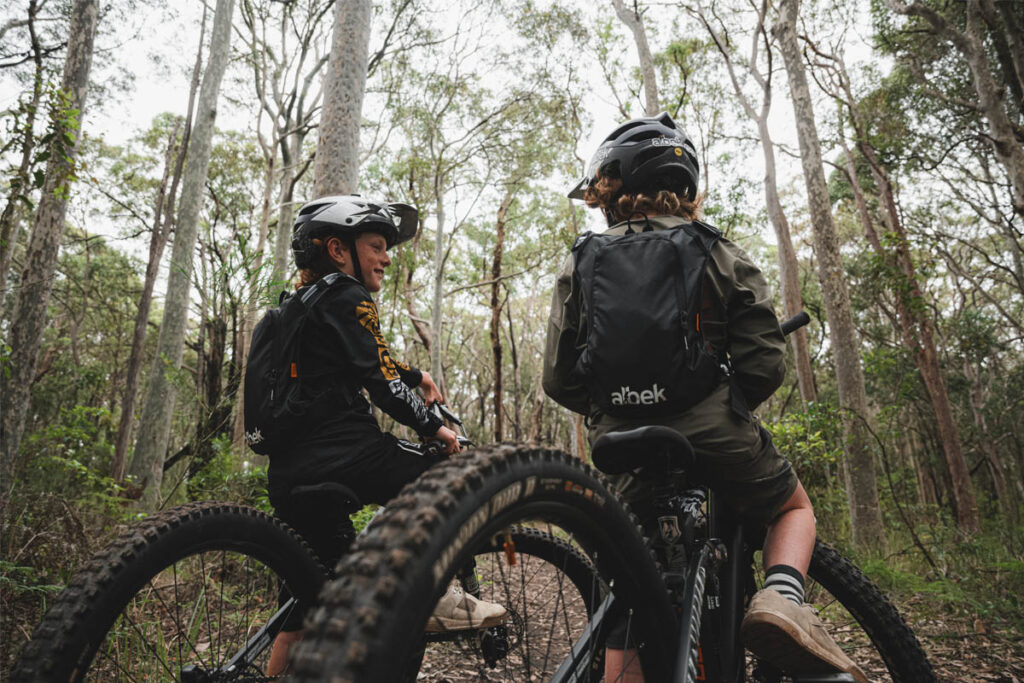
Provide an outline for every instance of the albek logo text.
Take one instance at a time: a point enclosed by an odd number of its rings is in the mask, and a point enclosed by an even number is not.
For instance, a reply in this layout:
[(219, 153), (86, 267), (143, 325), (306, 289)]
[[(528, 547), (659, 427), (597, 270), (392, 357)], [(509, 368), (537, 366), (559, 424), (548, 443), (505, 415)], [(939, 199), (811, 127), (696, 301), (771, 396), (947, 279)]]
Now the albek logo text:
[(664, 388), (660, 387), (655, 383), (651, 388), (638, 391), (631, 390), (628, 385), (620, 388), (620, 390), (611, 393), (612, 405), (650, 405), (667, 401)]

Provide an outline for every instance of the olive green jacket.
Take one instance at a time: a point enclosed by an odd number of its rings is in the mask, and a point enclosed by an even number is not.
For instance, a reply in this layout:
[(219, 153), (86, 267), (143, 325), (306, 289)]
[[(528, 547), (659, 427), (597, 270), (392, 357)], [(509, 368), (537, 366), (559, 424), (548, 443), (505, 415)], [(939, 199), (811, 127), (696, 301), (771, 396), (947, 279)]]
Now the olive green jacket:
[[(705, 306), (701, 316), (701, 328), (705, 338), (717, 350), (727, 354), (735, 374), (736, 383), (748, 408), (752, 409), (769, 397), (783, 382), (785, 371), (785, 341), (772, 305), (770, 289), (763, 275), (739, 247), (722, 237), (713, 249), (706, 272), (705, 291), (709, 292), (710, 306)], [(558, 274), (549, 317), (543, 372), (543, 389), (553, 400), (575, 412), (590, 416), (592, 412), (587, 391), (572, 374), (586, 343), (586, 322), (582, 309), (579, 283), (575, 282), (573, 258), (570, 253)], [(685, 222), (681, 217), (659, 216), (648, 219), (655, 230), (669, 229)], [(619, 223), (606, 232), (613, 234), (626, 234), (627, 223)]]

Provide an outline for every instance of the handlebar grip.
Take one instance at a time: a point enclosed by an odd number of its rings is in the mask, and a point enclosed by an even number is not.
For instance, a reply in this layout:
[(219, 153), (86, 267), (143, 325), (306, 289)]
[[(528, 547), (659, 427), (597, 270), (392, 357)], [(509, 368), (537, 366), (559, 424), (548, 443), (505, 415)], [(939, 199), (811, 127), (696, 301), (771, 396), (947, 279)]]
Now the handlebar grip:
[(789, 335), (794, 331), (810, 323), (810, 316), (806, 311), (802, 311), (789, 319), (781, 323), (781, 329), (784, 335)]

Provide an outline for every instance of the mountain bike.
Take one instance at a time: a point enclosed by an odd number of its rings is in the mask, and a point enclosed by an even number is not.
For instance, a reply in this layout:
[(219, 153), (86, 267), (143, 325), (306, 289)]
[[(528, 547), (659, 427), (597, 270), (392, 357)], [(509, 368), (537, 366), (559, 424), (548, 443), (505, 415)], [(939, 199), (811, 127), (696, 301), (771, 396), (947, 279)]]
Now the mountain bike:
[[(12, 672), (12, 681), (178, 681), (189, 683), (272, 680), (263, 674), (274, 639), (292, 615), (314, 605), (317, 594), (330, 573), (295, 531), (272, 516), (250, 507), (224, 502), (196, 502), (165, 511), (133, 525), (80, 569), (44, 616)], [(458, 581), (464, 591), (480, 595), (481, 585), (491, 591), (498, 587), (512, 600), (552, 578), (589, 585), (590, 561), (568, 542), (535, 529), (511, 527), (490, 543), (477, 543), (475, 555), (461, 564)], [(519, 656), (526, 626), (511, 619), (498, 627), (418, 635), (415, 641), (428, 665), (432, 651), (455, 648), (484, 662)], [(344, 486), (319, 484), (303, 494), (319, 496), (318, 504), (341, 506), (350, 513), (363, 508), (355, 494)], [(506, 572), (504, 558), (513, 550), (519, 562), (516, 574)], [(442, 406), (435, 407), (450, 424), (462, 425), (457, 417)], [(390, 564), (402, 563), (401, 552), (387, 556)], [(408, 510), (396, 510), (392, 520), (411, 514)], [(430, 513), (418, 511), (412, 515), (419, 520)]]
[[(641, 519), (631, 513), (598, 470), (560, 451), (507, 444), (480, 449), (437, 465), (403, 491), (338, 567), (338, 578), (325, 586), (312, 628), (294, 656), (295, 681), (399, 681), (423, 661), (421, 652), (413, 646), (440, 592), (468, 559), (513, 528), (529, 527), (562, 539), (591, 561), (590, 585), (568, 580), (550, 582), (545, 593), (508, 605), (516, 620), (548, 634), (545, 642), (532, 642), (534, 656), (523, 661), (498, 658), (456, 680), (533, 680), (594, 683), (605, 680), (605, 649), (612, 638), (637, 654), (647, 682), (745, 681), (852, 682), (849, 675), (791, 676), (747, 655), (738, 633), (745, 606), (757, 588), (754, 561), (764, 534), (739, 523), (709, 489), (694, 481), (682, 487), (669, 482), (686, 473), (694, 463), (693, 447), (673, 429), (653, 426), (609, 434), (594, 444), (591, 459), (605, 474), (632, 472), (662, 486)], [(835, 639), (873, 680), (918, 683), (936, 680), (922, 647), (905, 621), (871, 581), (830, 545), (817, 541), (808, 575), (805, 600), (816, 607)], [(576, 609), (562, 599), (561, 585), (588, 593), (592, 608)], [(429, 669), (420, 669), (421, 680), (432, 680)], [(510, 569), (515, 566), (514, 553), (504, 559)]]

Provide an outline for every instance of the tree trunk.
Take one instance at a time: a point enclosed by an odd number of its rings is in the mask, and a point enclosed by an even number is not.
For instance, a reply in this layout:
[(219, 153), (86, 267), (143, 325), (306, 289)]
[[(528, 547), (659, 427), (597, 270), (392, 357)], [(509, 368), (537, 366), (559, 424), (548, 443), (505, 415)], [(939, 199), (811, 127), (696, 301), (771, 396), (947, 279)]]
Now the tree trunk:
[(444, 378), (441, 351), (442, 344), (443, 292), (445, 211), (440, 191), (440, 184), (435, 186), (436, 208), (436, 231), (434, 247), (434, 266), (430, 332), (432, 343), (430, 347), (430, 373), (443, 394), (447, 394)]
[(68, 46), (61, 86), (62, 98), (54, 103), (52, 131), (53, 135), (42, 194), (37, 209), (8, 336), (11, 353), (6, 370), (0, 379), (4, 406), (0, 420), (0, 479), (5, 490), (11, 485), (16, 466), (16, 458), (29, 408), (39, 349), (46, 323), (47, 308), (52, 290), (58, 253), (64, 231), (67, 200), (75, 170), (75, 162), (85, 106), (99, 12), (97, 0), (76, 0), (71, 11)]
[(291, 258), (291, 236), (294, 218), (294, 190), (298, 177), (296, 165), (300, 157), (305, 136), (296, 131), (281, 143), (282, 164), (282, 172), (280, 183), (278, 220), (274, 240), (273, 268), (271, 276), (271, 285), (286, 290)]
[[(867, 128), (854, 98), (842, 61), (837, 59), (839, 71), (856, 136), (858, 149), (869, 166), (878, 189), (881, 212), (892, 247), (885, 248), (874, 232), (865, 208), (858, 208), (869, 240), (880, 258), (891, 265), (892, 274), (897, 280), (897, 311), (905, 346), (914, 352), (916, 364), (930, 398), (951, 483), (959, 528), (966, 533), (980, 533), (980, 520), (975, 496), (957, 425), (953, 415), (945, 382), (941, 372), (934, 335), (934, 323), (925, 312), (924, 297), (917, 280), (916, 270), (905, 230), (897, 208), (892, 181), (867, 138)], [(852, 157), (847, 149), (848, 172), (859, 206), (865, 207)]]
[(496, 229), (496, 242), (492, 257), (491, 280), (491, 317), (490, 336), (494, 373), (494, 431), (493, 440), (500, 443), (503, 439), (502, 362), (501, 323), (500, 319), (501, 309), (499, 293), (502, 264), (506, 218), (508, 209), (513, 199), (512, 191), (508, 191), (502, 201), (497, 212)]
[(545, 397), (542, 384), (542, 364), (538, 363), (536, 373), (534, 379), (535, 383), (531, 414), (530, 427), (528, 434), (528, 442), (532, 444), (539, 444), (543, 428), (543, 412)]
[(774, 27), (787, 70), (796, 119), (797, 132), (819, 265), (819, 276), (830, 328), (840, 403), (843, 416), (843, 434), (845, 455), (843, 465), (847, 483), (853, 540), (858, 547), (884, 547), (885, 539), (878, 499), (877, 482), (867, 422), (869, 416), (864, 379), (860, 364), (859, 346), (852, 316), (846, 280), (831, 212), (811, 98), (796, 32), (798, 0), (781, 0), (778, 23)]
[(370, 0), (339, 0), (336, 9), (332, 48), (323, 88), (324, 98), (314, 170), (314, 196), (319, 197), (357, 192), (358, 184), (360, 128), (366, 77), (372, 8)]
[(219, 90), (230, 52), (231, 22), (234, 0), (217, 0), (210, 45), (210, 59), (202, 81), (194, 131), (188, 146), (187, 164), (184, 172), (180, 209), (169, 272), (164, 314), (155, 358), (150, 373), (135, 450), (128, 473), (145, 488), (142, 503), (148, 509), (155, 509), (159, 500), (164, 460), (166, 456), (176, 395), (176, 389), (169, 374), (177, 371), (181, 366), (190, 299), (189, 295), (201, 205), (210, 157)]
[(30, 0), (28, 10), (27, 27), (30, 35), (33, 60), (35, 67), (33, 74), (32, 96), (25, 108), (25, 119), (22, 129), (21, 157), (17, 171), (10, 182), (11, 192), (0, 216), (0, 319), (4, 318), (7, 291), (8, 275), (20, 232), (22, 207), (18, 203), (29, 194), (29, 170), (35, 143), (34, 133), (36, 117), (42, 97), (43, 87), (42, 81), (43, 77), (42, 49), (35, 28), (35, 19), (39, 8), (37, 0)]
[(645, 112), (647, 116), (656, 116), (660, 111), (656, 74), (647, 38), (642, 16), (635, 4), (633, 10), (626, 9), (622, 0), (612, 0), (615, 11), (621, 21), (629, 28), (633, 35), (639, 58), (645, 96)]
[[(760, 40), (764, 38), (766, 51), (769, 56), (769, 69), (771, 64), (771, 47), (764, 32), (765, 12), (763, 6), (752, 36), (751, 57), (743, 65), (761, 89), (762, 97), (760, 109), (756, 110), (746, 95), (736, 74), (731, 48), (712, 25), (702, 10), (698, 7), (696, 14), (708, 32), (723, 58), (735, 93), (748, 117), (757, 124), (765, 165), (765, 191), (767, 212), (776, 235), (784, 311), (787, 318), (797, 315), (804, 308), (799, 281), (799, 268), (789, 226), (779, 198), (774, 146), (768, 125), (772, 97), (771, 74), (766, 78), (755, 62)], [(800, 328), (789, 335), (789, 341), (793, 346), (798, 385), (802, 400), (806, 403), (818, 400), (810, 361), (809, 338), (806, 328)]]
[(1006, 520), (1016, 527), (1018, 520), (1018, 507), (1016, 497), (1008, 485), (1006, 472), (993, 439), (989, 431), (984, 411), (984, 397), (983, 388), (978, 371), (970, 360), (965, 359), (963, 364), (965, 376), (970, 383), (970, 404), (980, 447), (985, 456), (992, 477), (994, 490)]
[[(148, 260), (135, 320), (122, 400), (120, 418), (110, 476), (119, 481), (124, 478), (137, 392), (153, 291), (164, 249), (170, 232), (173, 209), (173, 199), (184, 158), (185, 141), (180, 145), (176, 163), (171, 161), (181, 124), (179, 119), (168, 140), (163, 178), (157, 192)], [(164, 220), (165, 203), (167, 207), (166, 213), (168, 220)], [(172, 166), (174, 170), (174, 178), (170, 180)], [(172, 187), (168, 194), (168, 182)], [(185, 137), (189, 134), (186, 128)]]
[(181, 142), (177, 147), (169, 189), (167, 189), (167, 178), (171, 155), (179, 125), (175, 126), (167, 150), (164, 175), (156, 200), (149, 255), (133, 331), (132, 344), (126, 374), (126, 382), (121, 403), (121, 413), (115, 445), (111, 476), (119, 482), (125, 477), (136, 399), (143, 361), (145, 340), (154, 289), (163, 253), (174, 223), (174, 204), (185, 161), (185, 157), (191, 135), (195, 98), (199, 88), (207, 13), (204, 6), (196, 58), (191, 79), (188, 103)]
[[(799, 280), (799, 267), (791, 236), (790, 227), (779, 199), (773, 142), (767, 127), (767, 114), (757, 121), (761, 137), (762, 148), (765, 160), (765, 190), (767, 211), (776, 235), (781, 283), (781, 291), (786, 318), (793, 317), (803, 310), (803, 302)], [(789, 335), (789, 340), (793, 347), (799, 389), (803, 402), (808, 403), (818, 400), (810, 359), (809, 336), (806, 328), (802, 327)]]

